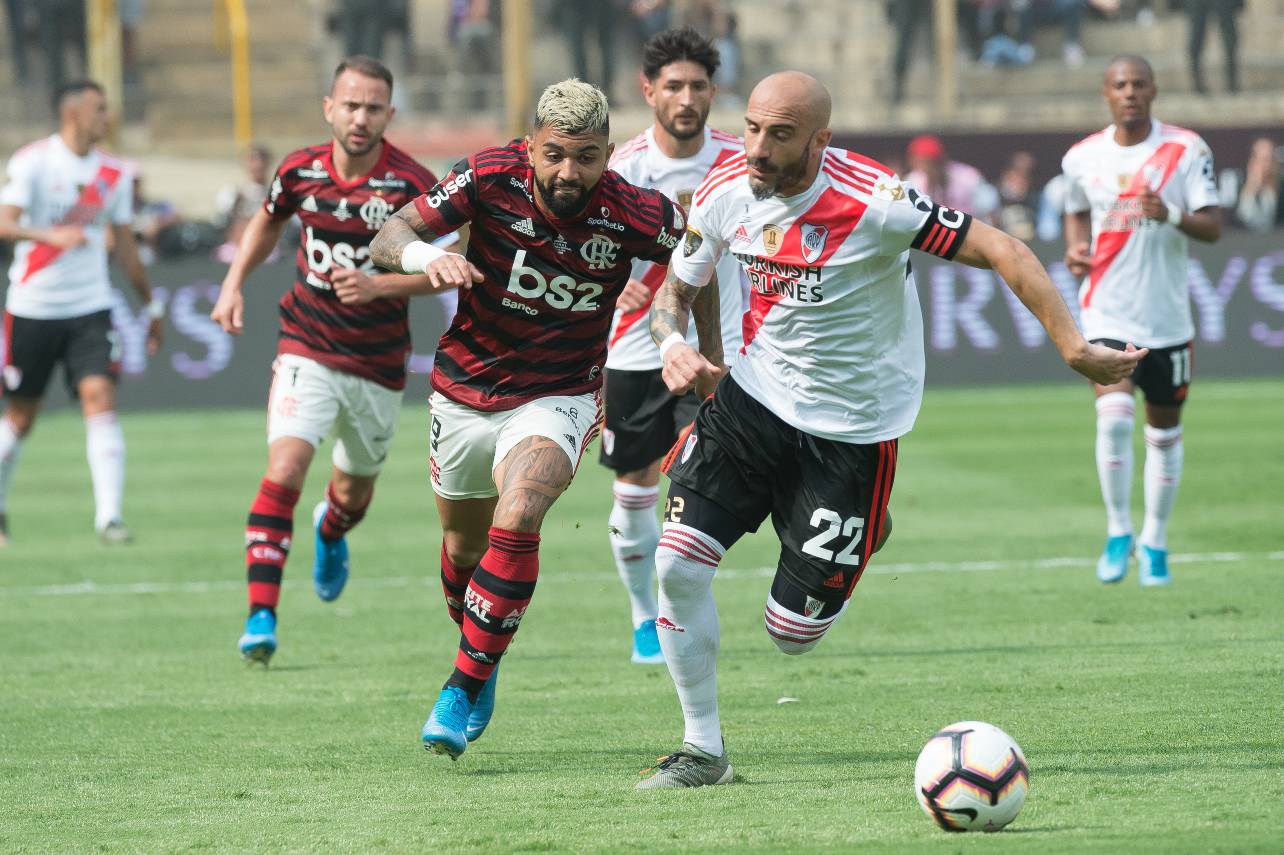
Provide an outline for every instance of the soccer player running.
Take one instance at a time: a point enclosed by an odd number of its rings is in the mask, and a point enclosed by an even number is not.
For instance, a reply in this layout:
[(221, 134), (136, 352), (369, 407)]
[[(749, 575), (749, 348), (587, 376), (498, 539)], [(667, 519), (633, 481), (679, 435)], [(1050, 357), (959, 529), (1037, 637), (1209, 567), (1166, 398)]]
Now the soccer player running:
[[(693, 420), (700, 399), (693, 393), (672, 396), (661, 377), (661, 357), (645, 323), (652, 297), (664, 280), (666, 266), (635, 260), (629, 290), (639, 298), (617, 312), (606, 363), (605, 416), (600, 463), (616, 472), (613, 488), (614, 502), (609, 518), (610, 543), (619, 575), (629, 593), (633, 631), (633, 663), (660, 665), (663, 661), (655, 626), (654, 557), (660, 534), (656, 511), (661, 459), (677, 438), (677, 433)], [(689, 207), (694, 190), (715, 167), (744, 150), (740, 139), (707, 127), (706, 120), (717, 89), (711, 82), (720, 62), (715, 46), (690, 27), (657, 33), (643, 48), (643, 94), (656, 113), (654, 125), (617, 149), (609, 167), (635, 185), (655, 188), (677, 203)], [(729, 254), (718, 266), (720, 314), (724, 356), (730, 361), (739, 350), (744, 300), (740, 267)], [(696, 344), (694, 326), (687, 341)]]
[(242, 290), (247, 276), (272, 253), (289, 218), (297, 214), (303, 224), (295, 282), (280, 302), (281, 329), (268, 406), (268, 464), (247, 518), (246, 539), (249, 616), (237, 647), (247, 660), (267, 664), (277, 647), (277, 610), (283, 571), (293, 536), (293, 512), (316, 450), (327, 436), (335, 434), (331, 476), (324, 497), (312, 513), (316, 550), (313, 577), (315, 591), (324, 602), (338, 598), (349, 576), (349, 556), (345, 535), (364, 517), (396, 426), (410, 351), (408, 296), (433, 290), (426, 277), (376, 272), (369, 252), (369, 241), (392, 213), (437, 182), (434, 175), (382, 137), (396, 110), (390, 104), (393, 79), (387, 68), (372, 58), (354, 55), (339, 63), (322, 109), (332, 131), (332, 140), (288, 154), (278, 169), (264, 204), (247, 225), (211, 316), (226, 332), (239, 336), (244, 328)]
[(147, 309), (147, 353), (155, 355), (161, 342), (164, 307), (153, 296), (132, 232), (133, 177), (123, 162), (95, 147), (108, 133), (110, 122), (104, 89), (90, 80), (65, 85), (54, 98), (60, 124), (58, 132), (18, 150), (8, 162), (8, 179), (0, 193), (0, 239), (16, 242), (5, 306), (3, 380), (6, 408), (0, 419), (0, 546), (8, 542), (7, 493), (25, 438), (32, 428), (52, 372), (61, 362), (69, 389), (79, 399), (86, 426), (88, 459), (95, 502), (95, 527), (102, 544), (128, 543), (132, 536), (122, 520), (126, 446), (115, 408), (120, 353), (111, 321), (113, 298), (108, 268), (109, 247)]
[(1114, 124), (1074, 145), (1062, 160), (1067, 189), (1065, 223), (1066, 263), (1073, 274), (1085, 277), (1080, 290), (1081, 324), (1086, 338), (1115, 349), (1129, 342), (1150, 349), (1133, 374), (1114, 384), (1095, 383), (1097, 421), (1096, 462), (1107, 515), (1107, 540), (1097, 565), (1097, 577), (1106, 584), (1120, 581), (1126, 574), (1134, 545), (1130, 503), (1133, 468), (1134, 389), (1140, 387), (1145, 399), (1144, 523), (1136, 544), (1140, 583), (1145, 586), (1167, 585), (1171, 581), (1167, 559), (1167, 526), (1175, 501), (1183, 463), (1181, 412), (1192, 378), (1194, 329), (1187, 284), (1188, 237), (1211, 243), (1220, 238), (1220, 209), (1211, 151), (1196, 133), (1152, 119), (1151, 106), (1158, 92), (1150, 64), (1140, 56), (1122, 56), (1111, 61), (1105, 71), (1103, 93)]
[[(389, 219), (372, 244), (372, 258), (382, 267), (427, 275), (442, 288), (465, 287), (453, 324), (441, 339), (432, 376), (430, 472), (444, 535), (440, 570), (449, 615), (462, 629), (454, 667), (421, 732), (426, 749), (456, 757), (485, 729), (493, 713), (497, 667), (530, 602), (538, 573), (539, 532), (546, 513), (569, 484), (599, 420), (601, 378), (613, 310), (636, 257), (666, 265), (683, 227), (683, 213), (659, 191), (637, 188), (606, 167), (611, 155), (606, 96), (589, 84), (570, 79), (548, 87), (538, 101), (533, 128), (527, 138), (482, 151), (458, 163), (440, 184)], [(466, 257), (444, 252), (425, 243), (469, 223), (471, 232)]]
[(1085, 341), (1047, 274), (1024, 244), (966, 214), (939, 206), (873, 160), (829, 145), (830, 94), (813, 77), (786, 71), (764, 79), (751, 93), (746, 114), (745, 153), (713, 173), (696, 192), (686, 237), (653, 304), (650, 330), (664, 353), (664, 379), (675, 394), (717, 377), (724, 370), (713, 357), (721, 343), (700, 339), (702, 354), (685, 343), (685, 331), (692, 306), (701, 325), (700, 293), (718, 260), (729, 251), (747, 270), (752, 288), (742, 355), (665, 462), (671, 485), (656, 563), (660, 584), (659, 635), (685, 718), (684, 743), (638, 784), (640, 789), (689, 787), (728, 782), (733, 774), (721, 732), (715, 683), (720, 626), (710, 583), (726, 549), (770, 515), (782, 546), (779, 564), (766, 601), (765, 629), (782, 652), (799, 655), (813, 649), (842, 613), (869, 559), (889, 534), (887, 507), (896, 468), (898, 438), (911, 430), (921, 402), (924, 367), (921, 314), (910, 270), (910, 248), (996, 271), (1043, 325), (1066, 363), (1099, 383), (1112, 384), (1127, 376), (1146, 351), (1121, 352)]

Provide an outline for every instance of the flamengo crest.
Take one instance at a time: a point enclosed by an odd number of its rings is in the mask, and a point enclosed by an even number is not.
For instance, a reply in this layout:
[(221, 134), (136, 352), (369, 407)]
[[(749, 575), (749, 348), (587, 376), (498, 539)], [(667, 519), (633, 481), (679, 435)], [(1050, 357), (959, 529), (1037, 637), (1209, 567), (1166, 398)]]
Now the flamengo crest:
[(585, 261), (589, 262), (590, 268), (594, 270), (602, 270), (615, 265), (617, 251), (621, 248), (619, 244), (601, 234), (595, 234), (589, 241), (582, 245), (580, 252)]
[(377, 230), (381, 228), (392, 212), (392, 205), (379, 195), (372, 195), (359, 207), (359, 214), (370, 230)]

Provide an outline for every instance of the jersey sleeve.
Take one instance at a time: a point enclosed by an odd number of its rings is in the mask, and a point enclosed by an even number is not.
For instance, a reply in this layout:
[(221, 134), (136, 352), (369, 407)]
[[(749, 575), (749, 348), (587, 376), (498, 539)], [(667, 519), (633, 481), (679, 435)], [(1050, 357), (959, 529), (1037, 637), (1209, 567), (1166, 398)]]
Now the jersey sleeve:
[(964, 212), (938, 205), (931, 198), (915, 189), (897, 182), (888, 189), (876, 191), (885, 201), (880, 247), (884, 255), (897, 255), (912, 248), (946, 259), (952, 259), (962, 244), (973, 220), (972, 216)]
[(1194, 212), (1209, 206), (1219, 206), (1220, 202), (1211, 150), (1201, 138), (1190, 147), (1182, 173), (1185, 210)]
[(1062, 173), (1064, 177), (1064, 197), (1063, 214), (1078, 214), (1090, 210), (1090, 204), (1069, 153), (1062, 160)]
[(31, 167), (29, 159), (21, 155), (16, 155), (8, 161), (6, 180), (4, 185), (0, 192), (0, 204), (13, 206), (26, 210), (30, 208), (34, 197), (34, 172)]
[(669, 264), (675, 248), (679, 242), (686, 224), (682, 209), (656, 190), (655, 195), (659, 202), (661, 224), (655, 234), (653, 239), (640, 248), (637, 257), (663, 266)]
[(680, 250), (674, 252), (670, 264), (670, 270), (674, 277), (689, 285), (702, 287), (708, 283), (714, 274), (717, 263), (728, 247), (728, 242), (723, 237), (717, 221), (716, 208), (710, 203), (697, 204), (692, 207)]
[(465, 158), (457, 163), (446, 176), (433, 187), (414, 199), (412, 203), (429, 230), (439, 237), (451, 233), (472, 220), (478, 211), (480, 196), (476, 171), (469, 159)]
[(278, 169), (274, 176), (267, 195), (264, 201), (264, 209), (273, 221), (279, 221), (287, 219), (294, 214), (298, 207), (299, 201), (293, 190), (293, 181), (290, 174), (292, 169), (283, 163)]

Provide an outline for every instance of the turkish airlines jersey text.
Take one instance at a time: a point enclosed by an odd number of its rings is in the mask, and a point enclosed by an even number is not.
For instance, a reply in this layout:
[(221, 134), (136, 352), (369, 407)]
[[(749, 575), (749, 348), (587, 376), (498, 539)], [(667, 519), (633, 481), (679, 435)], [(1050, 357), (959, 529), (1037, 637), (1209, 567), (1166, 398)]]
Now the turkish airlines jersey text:
[[(695, 156), (679, 159), (669, 158), (658, 148), (651, 128), (618, 147), (609, 166), (633, 184), (658, 190), (688, 210), (695, 190), (712, 170), (739, 155), (743, 159), (743, 143), (739, 138), (705, 127), (703, 146)], [(658, 346), (651, 340), (648, 321), (649, 305), (628, 314), (616, 312), (606, 366), (613, 370), (654, 370), (662, 367)], [(739, 264), (728, 254), (717, 266), (724, 357), (729, 365), (740, 350), (742, 318), (748, 299), (748, 283)], [(646, 284), (653, 295), (663, 283), (668, 267), (635, 259), (631, 277)], [(698, 338), (694, 322), (688, 325), (688, 343), (698, 348)]]
[(263, 207), (275, 221), (297, 214), (302, 224), (295, 285), (280, 301), (281, 330), (277, 352), (305, 356), (328, 367), (368, 379), (394, 390), (405, 388), (405, 364), (411, 349), (407, 298), (378, 299), (363, 305), (344, 305), (334, 294), (328, 277), (335, 267), (356, 268), (372, 276), (380, 272), (369, 260), (369, 242), (388, 217), (437, 182), (433, 174), (399, 149), (384, 140), (381, 156), (369, 174), (347, 184), (339, 179), (333, 165), (331, 142), (302, 149), (288, 155), (279, 167)]
[(440, 342), (432, 378), (433, 388), (452, 400), (481, 411), (510, 410), (534, 399), (554, 395), (576, 395), (599, 389), (615, 302), (628, 279), (634, 258), (666, 265), (684, 227), (683, 212), (656, 190), (639, 189), (608, 168), (593, 190), (585, 213), (567, 221), (547, 216), (535, 205), (536, 188), (524, 141), (515, 141), (506, 146), (486, 149), (460, 162), (438, 186), (414, 202), (428, 229), (443, 235), (471, 222), (467, 258), (485, 278), (460, 294), (458, 313)]
[(79, 317), (112, 307), (106, 243), (108, 226), (129, 224), (132, 220), (133, 178), (122, 161), (94, 148), (82, 158), (69, 149), (58, 133), (22, 148), (8, 161), (8, 180), (0, 193), (0, 204), (22, 208), (20, 224), (41, 229), (58, 225), (81, 225), (87, 242), (67, 251), (29, 239), (17, 242), (9, 272), (10, 284), (6, 298), (6, 311), (16, 316), (43, 320)]
[(1194, 327), (1189, 303), (1187, 274), (1188, 238), (1171, 224), (1144, 217), (1137, 197), (1146, 186), (1185, 213), (1219, 204), (1211, 152), (1202, 139), (1191, 131), (1154, 121), (1150, 135), (1140, 144), (1124, 147), (1114, 142), (1114, 124), (1070, 148), (1061, 163), (1067, 186), (1066, 213), (1091, 212), (1092, 258), (1089, 275), (1080, 288), (1081, 324), (1086, 339), (1116, 339), (1153, 348), (1171, 347), (1193, 339)]
[(822, 166), (813, 184), (799, 195), (756, 200), (750, 190), (744, 158), (737, 158), (712, 173), (696, 192), (686, 237), (672, 263), (675, 276), (691, 285), (705, 284), (722, 254), (731, 252), (747, 272), (751, 289), (750, 305), (744, 317), (744, 346), (731, 374), (740, 387), (788, 424), (815, 436), (863, 445), (894, 439), (910, 431), (921, 403), (924, 369), (921, 311), (909, 265), (908, 249), (914, 248), (949, 259), (958, 251), (972, 222), (968, 214), (939, 206), (902, 182), (884, 166), (855, 153), (829, 147), (822, 156)]

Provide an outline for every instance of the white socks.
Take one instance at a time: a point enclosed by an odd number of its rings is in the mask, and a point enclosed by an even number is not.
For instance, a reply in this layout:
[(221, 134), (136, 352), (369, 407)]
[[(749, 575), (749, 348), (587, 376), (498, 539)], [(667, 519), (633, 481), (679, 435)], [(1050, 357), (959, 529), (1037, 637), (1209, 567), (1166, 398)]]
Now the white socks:
[(666, 523), (656, 554), (655, 563), (660, 582), (658, 635), (668, 668), (676, 687), (685, 720), (684, 741), (715, 756), (724, 754), (717, 700), (716, 662), (720, 641), (719, 623), (711, 586), (715, 570), (725, 551), (717, 541), (698, 530), (680, 524)]
[(1133, 462), (1132, 437), (1135, 415), (1135, 406), (1132, 394), (1121, 392), (1112, 392), (1096, 398), (1097, 423), (1096, 460), (1103, 499), (1106, 507), (1108, 535), (1112, 537), (1132, 533), (1130, 502)]
[(111, 522), (122, 518), (125, 459), (125, 447), (123, 435), (115, 411), (108, 411), (86, 418), (87, 440), (87, 453), (96, 506), (95, 517), (95, 529), (101, 531)]
[(659, 486), (643, 487), (616, 480), (613, 484), (614, 504), (609, 517), (611, 547), (620, 577), (629, 594), (634, 629), (647, 620), (654, 620), (658, 613), (654, 589), (655, 554), (660, 537), (659, 527), (655, 512), (659, 490)]
[(1145, 508), (1145, 516), (1142, 530), (1138, 539), (1139, 543), (1157, 549), (1166, 549), (1166, 527), (1173, 508), (1180, 480), (1184, 456), (1181, 426), (1164, 429), (1144, 425), (1146, 452), (1143, 477)]
[(0, 513), (5, 513), (7, 506), (7, 497), (10, 481), (20, 455), (23, 439), (17, 435), (10, 421), (0, 415)]
[(813, 618), (793, 612), (776, 601), (769, 592), (764, 613), (764, 624), (768, 634), (779, 649), (787, 655), (800, 655), (813, 649), (832, 625), (836, 623), (850, 604), (850, 600), (846, 601), (837, 613), (828, 618)]

